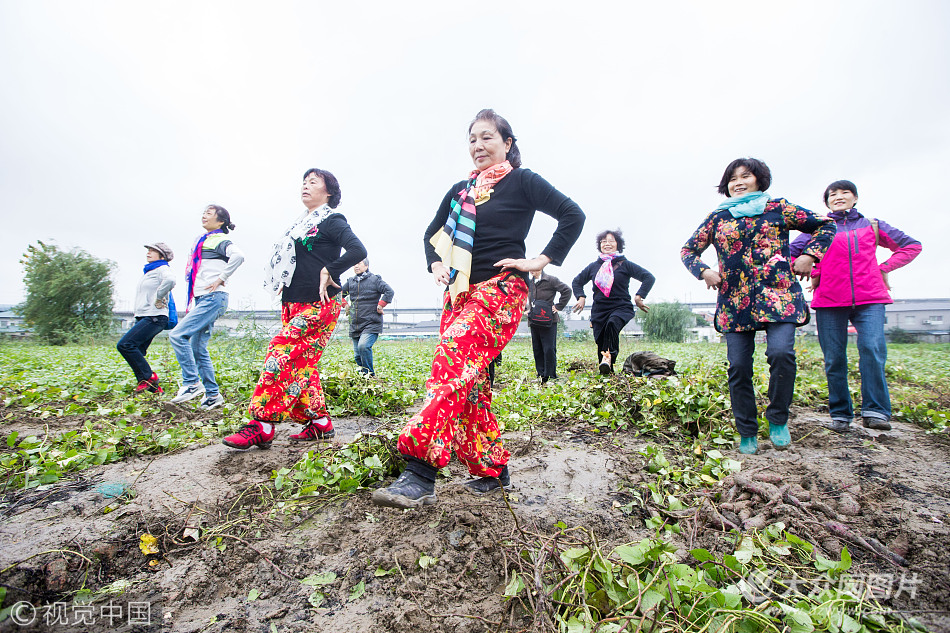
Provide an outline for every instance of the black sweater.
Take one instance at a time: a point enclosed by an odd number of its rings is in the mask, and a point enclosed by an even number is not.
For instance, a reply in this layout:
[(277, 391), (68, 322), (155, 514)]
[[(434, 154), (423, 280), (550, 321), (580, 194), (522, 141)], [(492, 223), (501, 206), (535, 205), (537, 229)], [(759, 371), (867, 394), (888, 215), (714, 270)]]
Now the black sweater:
[[(282, 294), (282, 302), (307, 303), (320, 301), (319, 290), (321, 270), (326, 267), (335, 283), (340, 284), (340, 276), (344, 271), (366, 258), (365, 247), (352, 231), (346, 219), (342, 214), (336, 213), (326, 218), (319, 226), (319, 232), (315, 240), (311, 242), (311, 251), (299, 240), (295, 240), (296, 267), (289, 287), (284, 288)], [(326, 290), (331, 297), (339, 293), (340, 289), (330, 285)], [(341, 256), (343, 249), (346, 253)]]
[[(502, 271), (494, 266), (495, 262), (507, 258), (522, 259), (526, 257), (525, 241), (536, 211), (540, 211), (556, 219), (558, 224), (553, 236), (541, 254), (548, 256), (553, 264), (560, 265), (579, 236), (586, 218), (579, 206), (536, 173), (519, 167), (512, 171), (494, 186), (489, 201), (476, 206), (475, 237), (472, 253), (471, 285), (488, 280)], [(443, 228), (450, 212), (452, 199), (465, 189), (468, 181), (461, 181), (453, 186), (446, 194), (434, 218), (425, 231), (424, 244), (428, 270), (434, 262), (441, 261), (429, 239)], [(525, 279), (528, 274), (516, 271)]]
[[(615, 313), (620, 313), (625, 322), (633, 317), (635, 313), (631, 304), (631, 295), (629, 288), (631, 277), (641, 282), (640, 287), (635, 294), (645, 299), (656, 279), (650, 272), (622, 256), (618, 256), (613, 260), (614, 272), (614, 281), (608, 298), (597, 286), (593, 284), (593, 302), (591, 308), (591, 322), (596, 323), (603, 323)], [(585, 297), (584, 286), (594, 279), (603, 262), (599, 259), (590, 264), (575, 277), (572, 284), (573, 292), (576, 298)]]

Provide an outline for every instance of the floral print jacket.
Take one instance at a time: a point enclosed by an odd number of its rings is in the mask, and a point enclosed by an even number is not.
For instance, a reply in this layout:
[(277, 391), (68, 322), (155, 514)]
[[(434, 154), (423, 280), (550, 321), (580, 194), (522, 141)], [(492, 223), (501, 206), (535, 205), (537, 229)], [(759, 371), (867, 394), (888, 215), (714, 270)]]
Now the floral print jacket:
[(820, 260), (834, 239), (836, 232), (834, 221), (793, 204), (782, 198), (768, 201), (763, 213), (757, 216), (734, 218), (728, 210), (717, 210), (707, 216), (681, 250), (681, 259), (692, 274), (699, 279), (708, 267), (701, 259), (702, 253), (712, 244), (717, 249), (721, 281), (714, 324), (718, 332), (743, 332), (763, 329), (766, 323), (791, 322), (802, 325), (808, 322), (808, 309), (801, 288), (792, 271), (789, 247), (789, 230), (813, 234), (803, 252)]

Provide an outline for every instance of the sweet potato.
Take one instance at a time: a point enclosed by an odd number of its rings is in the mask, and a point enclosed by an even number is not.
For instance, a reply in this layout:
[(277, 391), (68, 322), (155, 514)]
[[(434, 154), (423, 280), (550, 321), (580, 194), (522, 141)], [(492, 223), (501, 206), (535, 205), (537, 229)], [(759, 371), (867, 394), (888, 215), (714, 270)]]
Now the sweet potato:
[(837, 511), (842, 514), (849, 516), (856, 516), (862, 511), (860, 506), (850, 493), (845, 492), (841, 494), (838, 500)]

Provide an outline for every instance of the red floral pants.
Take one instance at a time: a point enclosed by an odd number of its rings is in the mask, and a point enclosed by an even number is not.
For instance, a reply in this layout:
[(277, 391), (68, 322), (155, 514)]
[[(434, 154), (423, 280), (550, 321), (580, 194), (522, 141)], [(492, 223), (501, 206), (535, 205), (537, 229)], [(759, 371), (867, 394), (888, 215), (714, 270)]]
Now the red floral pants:
[(327, 302), (307, 303), (282, 303), (282, 329), (269, 345), (263, 368), (249, 406), (249, 413), (254, 419), (276, 423), (289, 420), (305, 423), (327, 415), (323, 390), (320, 381), (317, 365), (334, 329), (341, 311), (342, 301), (339, 295)]
[(399, 438), (398, 449), (402, 454), (414, 457), (440, 468), (448, 465), (453, 450), (474, 476), (498, 476), (510, 457), (503, 446), (497, 421), (490, 409), (492, 392), (487, 368), (512, 338), (520, 322), (527, 294), (527, 286), (519, 276), (504, 272), (487, 281), (476, 284), (468, 291), (459, 294), (453, 303), (447, 291), (440, 326), (441, 339), (435, 353), (431, 376), (426, 383), (426, 396), (421, 410), (408, 421)]

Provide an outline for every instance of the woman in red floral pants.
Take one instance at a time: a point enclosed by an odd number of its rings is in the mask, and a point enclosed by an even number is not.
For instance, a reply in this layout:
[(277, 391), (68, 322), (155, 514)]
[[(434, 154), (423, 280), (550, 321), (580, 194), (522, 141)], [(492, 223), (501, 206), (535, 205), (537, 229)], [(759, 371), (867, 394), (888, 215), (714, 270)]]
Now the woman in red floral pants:
[(339, 293), (339, 275), (366, 257), (366, 249), (352, 231), (345, 217), (335, 210), (341, 201), (340, 185), (334, 175), (324, 170), (310, 168), (304, 175), (301, 198), (307, 209), (275, 245), (268, 265), (265, 289), (282, 300), (282, 329), (269, 345), (263, 368), (249, 407), (250, 421), (236, 433), (221, 440), (229, 447), (246, 450), (254, 446), (269, 448), (275, 436), (275, 425), (280, 422), (293, 421), (304, 425), (302, 432), (290, 436), (291, 441), (312, 441), (332, 438), (335, 433), (325, 402), (317, 365), (339, 318), (342, 302)]
[[(469, 149), (475, 168), (468, 178), (451, 187), (424, 235), (427, 260), (436, 284), (447, 286), (439, 340), (422, 409), (407, 422), (397, 446), (408, 462), (405, 471), (390, 486), (376, 490), (371, 497), (375, 504), (405, 509), (435, 502), (435, 474), (450, 461), (452, 450), (477, 478), (465, 484), (474, 492), (486, 492), (511, 484), (507, 465), (510, 454), (503, 447), (496, 419), (491, 412), (490, 366), (513, 336), (520, 322), (527, 295), (527, 272), (541, 270), (549, 263), (560, 264), (583, 229), (584, 215), (579, 206), (532, 171), (520, 168), (521, 158), (510, 124), (492, 110), (481, 110), (469, 127)], [(536, 210), (556, 218), (558, 227), (540, 256), (526, 260), (525, 240)]]

